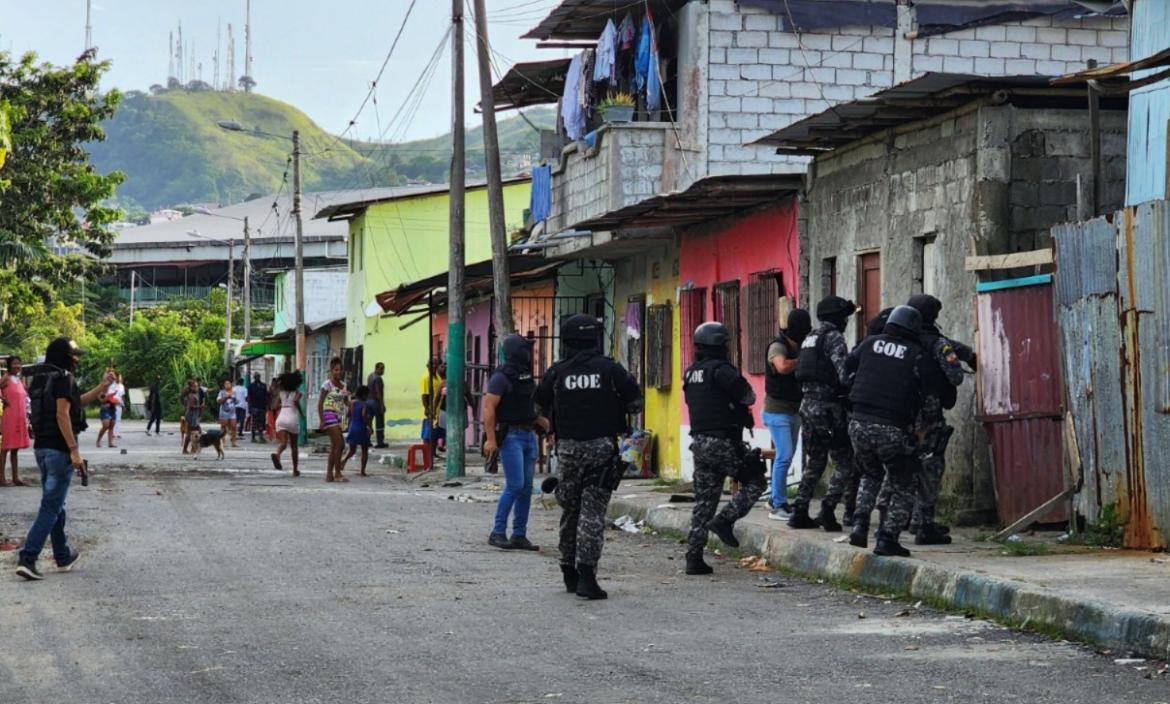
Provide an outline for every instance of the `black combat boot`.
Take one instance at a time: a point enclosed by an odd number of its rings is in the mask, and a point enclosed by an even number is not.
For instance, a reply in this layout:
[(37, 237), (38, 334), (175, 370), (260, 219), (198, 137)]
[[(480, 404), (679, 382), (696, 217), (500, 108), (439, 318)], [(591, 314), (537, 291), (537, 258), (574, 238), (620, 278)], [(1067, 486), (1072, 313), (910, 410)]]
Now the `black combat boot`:
[(911, 552), (900, 544), (893, 534), (882, 531), (877, 534), (877, 539), (874, 554), (882, 556), (889, 556), (910, 557)]
[(855, 524), (849, 536), (849, 544), (855, 547), (862, 548), (866, 548), (868, 544), (869, 524), (868, 520), (858, 520)]
[(846, 527), (852, 527), (856, 525), (855, 508), (855, 504), (847, 501), (844, 505), (844, 511), (841, 523)]
[(561, 568), (565, 587), (567, 592), (571, 593), (575, 593), (577, 589), (579, 577), (577, 569), (572, 565), (561, 564)]
[(788, 527), (795, 529), (811, 529), (820, 527), (818, 523), (808, 516), (808, 506), (796, 506), (788, 521)]
[(576, 587), (576, 593), (578, 597), (585, 598), (591, 600), (600, 600), (607, 599), (607, 592), (601, 589), (596, 580), (595, 566), (582, 564), (577, 567), (577, 573), (578, 577)]
[(936, 528), (937, 524), (929, 523), (919, 529), (915, 534), (915, 545), (948, 545), (952, 543), (952, 539), (950, 535), (942, 532)]
[(713, 573), (713, 568), (705, 563), (701, 555), (693, 557), (688, 555), (686, 559), (686, 568), (685, 573), (692, 576), (699, 575), (707, 575)]
[(835, 506), (827, 501), (823, 501), (821, 505), (821, 510), (813, 520), (818, 525), (823, 528), (826, 532), (842, 532), (842, 525), (836, 520), (835, 513)]
[(711, 521), (706, 526), (708, 530), (716, 534), (723, 543), (732, 548), (738, 548), (740, 544), (734, 535), (732, 524), (720, 517), (717, 517)]

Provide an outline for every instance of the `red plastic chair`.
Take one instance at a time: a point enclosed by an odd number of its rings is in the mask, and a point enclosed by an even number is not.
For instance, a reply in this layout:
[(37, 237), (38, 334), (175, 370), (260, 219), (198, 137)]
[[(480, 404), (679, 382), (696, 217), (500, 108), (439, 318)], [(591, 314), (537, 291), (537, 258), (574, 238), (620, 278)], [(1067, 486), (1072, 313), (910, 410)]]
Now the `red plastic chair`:
[[(414, 444), (409, 447), (407, 459), (407, 473), (426, 470), (430, 468), (431, 464), (431, 460), (429, 448), (427, 444)], [(421, 454), (421, 461), (418, 459)]]

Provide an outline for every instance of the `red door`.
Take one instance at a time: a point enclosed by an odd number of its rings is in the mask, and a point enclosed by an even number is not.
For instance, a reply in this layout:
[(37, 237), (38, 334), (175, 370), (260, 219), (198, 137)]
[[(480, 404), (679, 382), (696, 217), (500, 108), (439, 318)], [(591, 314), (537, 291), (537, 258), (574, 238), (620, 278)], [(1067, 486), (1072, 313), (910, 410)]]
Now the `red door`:
[(872, 252), (860, 255), (858, 269), (858, 285), (859, 299), (857, 303), (861, 319), (857, 325), (856, 336), (857, 342), (864, 338), (868, 321), (877, 316), (881, 309), (881, 280), (880, 253)]

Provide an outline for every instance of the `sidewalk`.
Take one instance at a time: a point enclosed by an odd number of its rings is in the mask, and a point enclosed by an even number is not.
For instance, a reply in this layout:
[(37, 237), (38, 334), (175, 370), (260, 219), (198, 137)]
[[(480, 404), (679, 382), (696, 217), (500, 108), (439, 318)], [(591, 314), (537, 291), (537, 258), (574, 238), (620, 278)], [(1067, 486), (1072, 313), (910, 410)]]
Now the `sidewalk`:
[[(1132, 652), (1144, 657), (1170, 659), (1170, 563), (1164, 554), (1058, 545), (1049, 538), (1051, 555), (1009, 555), (1003, 544), (975, 541), (976, 533), (956, 530), (952, 546), (914, 546), (909, 535), (903, 541), (913, 552), (913, 558), (878, 557), (870, 551), (835, 542), (845, 533), (832, 534), (819, 530), (792, 530), (783, 522), (770, 519), (762, 502), (735, 527), (741, 553), (762, 555), (770, 567), (882, 592), (907, 596), (943, 608), (971, 612), (1018, 626), (1115, 650), (1121, 658)], [(611, 518), (628, 515), (659, 531), (687, 533), (693, 503), (667, 503), (674, 488), (626, 481), (612, 499), (609, 510)], [(712, 536), (711, 548), (727, 549)], [(717, 572), (731, 566), (717, 566)]]

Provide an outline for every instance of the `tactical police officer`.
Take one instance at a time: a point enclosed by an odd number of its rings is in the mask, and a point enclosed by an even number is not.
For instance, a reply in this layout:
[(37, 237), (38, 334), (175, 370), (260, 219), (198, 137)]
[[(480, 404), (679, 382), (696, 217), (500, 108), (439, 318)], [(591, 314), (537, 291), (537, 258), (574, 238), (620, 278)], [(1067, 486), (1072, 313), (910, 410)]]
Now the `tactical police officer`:
[(913, 428), (924, 397), (937, 381), (938, 368), (919, 346), (918, 337), (922, 322), (921, 313), (909, 306), (898, 306), (891, 314), (882, 335), (866, 338), (850, 357), (852, 418), (849, 424), (849, 432), (863, 475), (857, 501), (854, 529), (850, 535), (850, 544), (859, 547), (867, 547), (870, 517), (884, 478), (891, 492), (888, 518), (878, 530), (874, 554), (909, 556), (909, 552), (899, 544), (899, 534), (908, 519), (914, 500), (914, 485), (917, 462)]
[[(855, 526), (854, 515), (856, 501), (862, 474), (858, 467), (856, 455), (854, 461), (854, 470), (846, 489), (844, 497), (844, 513), (841, 521), (844, 526), (851, 527)], [(893, 306), (882, 310), (872, 319), (867, 323), (866, 338), (882, 334), (886, 323), (893, 310)], [(878, 502), (879, 510), (884, 512), (889, 496), (883, 493), (879, 497)]]
[(964, 375), (960, 362), (966, 362), (974, 368), (977, 356), (970, 346), (947, 339), (935, 325), (943, 304), (937, 298), (922, 293), (911, 297), (907, 304), (920, 312), (923, 322), (920, 343), (925, 353), (934, 360), (941, 372), (935, 387), (931, 388), (924, 399), (918, 423), (918, 435), (924, 439), (919, 447), (920, 471), (918, 477), (917, 498), (911, 524), (917, 545), (948, 544), (952, 542), (947, 528), (935, 522), (935, 513), (945, 461), (946, 448), (955, 429), (946, 423), (943, 411), (954, 407), (957, 400), (957, 387), (962, 383)]
[[(699, 326), (694, 333), (696, 360), (684, 373), (684, 394), (690, 417), (694, 466), (693, 478), (695, 501), (687, 544), (686, 575), (709, 574), (714, 570), (703, 561), (703, 550), (711, 530), (729, 547), (739, 547), (733, 532), (734, 523), (747, 514), (765, 488), (764, 466), (756, 454), (751, 462), (742, 437), (743, 429), (752, 427), (751, 407), (757, 398), (750, 385), (728, 358), (729, 332), (722, 323), (708, 322)], [(739, 480), (740, 488), (723, 511), (715, 516), (726, 476)]]
[[(829, 296), (818, 303), (816, 311), (820, 326), (804, 339), (795, 376), (802, 383), (803, 399), (800, 410), (802, 440), (806, 456), (801, 483), (788, 526), (799, 529), (820, 527), (833, 532), (843, 529), (834, 516), (835, 509), (845, 493), (853, 474), (853, 451), (847, 434), (848, 412), (846, 405), (844, 382), (848, 351), (843, 332), (856, 307), (852, 302), (837, 296)], [(825, 470), (830, 454), (834, 463), (834, 470), (819, 515), (814, 519), (810, 518), (808, 511), (814, 492)]]
[(601, 353), (603, 326), (599, 320), (587, 315), (574, 315), (562, 324), (560, 335), (565, 357), (545, 373), (536, 392), (536, 401), (543, 414), (551, 419), (557, 454), (560, 479), (555, 491), (563, 511), (560, 523), (561, 566), (566, 590), (592, 600), (608, 598), (596, 581), (596, 570), (603, 547), (607, 505), (624, 472), (617, 453), (617, 436), (626, 429), (626, 415), (640, 412), (642, 405), (642, 392), (639, 384), (623, 366)]

